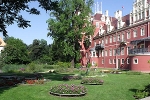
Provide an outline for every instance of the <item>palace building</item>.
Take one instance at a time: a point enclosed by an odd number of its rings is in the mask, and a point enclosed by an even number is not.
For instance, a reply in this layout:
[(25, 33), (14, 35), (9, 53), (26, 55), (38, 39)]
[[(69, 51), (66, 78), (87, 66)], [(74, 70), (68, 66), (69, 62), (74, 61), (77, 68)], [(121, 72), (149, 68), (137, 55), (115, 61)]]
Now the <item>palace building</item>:
[(150, 72), (150, 63), (147, 62), (150, 60), (150, 4), (149, 0), (135, 0), (137, 1), (133, 2), (133, 6), (132, 11), (128, 14), (124, 16), (122, 16), (122, 11), (120, 10), (116, 11), (114, 15), (114, 17), (109, 16), (109, 13), (107, 9), (103, 15), (101, 9), (97, 10), (95, 14), (91, 17), (91, 21), (95, 27), (94, 35), (90, 37), (91, 46), (90, 44), (89, 48), (85, 48), (83, 44), (82, 45), (81, 55), (82, 54), (81, 62), (84, 67), (87, 63), (91, 63), (92, 67), (103, 68), (109, 68), (124, 69), (136, 71)]

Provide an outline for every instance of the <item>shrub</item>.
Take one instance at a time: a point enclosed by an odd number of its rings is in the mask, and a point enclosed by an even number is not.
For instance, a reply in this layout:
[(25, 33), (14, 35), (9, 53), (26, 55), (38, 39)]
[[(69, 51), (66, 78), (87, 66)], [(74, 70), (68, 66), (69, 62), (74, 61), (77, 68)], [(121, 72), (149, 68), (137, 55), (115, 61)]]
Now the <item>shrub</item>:
[(145, 91), (139, 90), (137, 90), (134, 95), (135, 98), (137, 99), (141, 99), (147, 97), (149, 93)]
[(141, 72), (131, 71), (127, 71), (126, 74), (129, 75), (141, 75)]
[[(26, 67), (26, 65), (18, 65), (8, 64), (3, 67), (2, 68), (3, 71), (6, 72), (10, 73), (17, 72), (21, 72), (25, 71)], [(23, 71), (23, 69), (24, 69), (24, 70)]]
[(77, 63), (76, 62), (75, 67), (78, 69), (82, 66), (81, 63)]
[(81, 76), (65, 76), (61, 79), (66, 80), (77, 80), (81, 79)]
[(50, 93), (52, 94), (59, 95), (68, 94), (69, 97), (70, 94), (75, 95), (82, 95), (87, 93), (87, 90), (84, 86), (80, 85), (76, 85), (72, 84), (70, 85), (66, 84), (62, 84), (60, 85), (54, 86), (50, 89)]
[(32, 73), (40, 72), (43, 71), (43, 66), (35, 64), (36, 63), (31, 63), (27, 65), (26, 71)]
[(90, 84), (93, 85), (91, 84), (101, 85), (105, 82), (99, 78), (93, 78), (89, 77), (91, 78), (84, 78), (81, 80), (81, 84)]

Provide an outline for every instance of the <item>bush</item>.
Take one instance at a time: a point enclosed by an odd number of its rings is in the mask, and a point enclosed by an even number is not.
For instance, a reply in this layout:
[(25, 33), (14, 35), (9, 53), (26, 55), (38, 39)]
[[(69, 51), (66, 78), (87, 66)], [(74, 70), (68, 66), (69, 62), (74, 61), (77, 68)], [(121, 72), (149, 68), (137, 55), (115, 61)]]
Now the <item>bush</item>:
[(81, 76), (65, 76), (61, 79), (66, 80), (77, 80), (81, 79)]
[(83, 78), (81, 82), (81, 84), (90, 84), (93, 85), (91, 84), (101, 85), (105, 82), (99, 78), (93, 78), (89, 77), (91, 78)]
[(8, 64), (3, 67), (2, 68), (3, 71), (9, 73), (20, 72), (24, 72), (27, 66), (25, 65), (18, 65)]
[(76, 63), (75, 66), (75, 68), (79, 69), (82, 65), (80, 64), (82, 63)]
[(141, 72), (131, 71), (127, 71), (126, 74), (129, 75), (141, 75)]
[(43, 66), (35, 64), (36, 63), (31, 63), (27, 65), (26, 71), (30, 73), (34, 73), (43, 71)]
[(54, 86), (50, 89), (50, 93), (52, 94), (59, 95), (63, 95), (64, 93), (64, 95), (68, 94), (69, 97), (70, 94), (78, 96), (76, 95), (85, 95), (87, 93), (87, 89), (83, 86), (82, 85), (78, 85), (70, 84), (72, 85), (64, 84), (60, 84), (62, 85)]

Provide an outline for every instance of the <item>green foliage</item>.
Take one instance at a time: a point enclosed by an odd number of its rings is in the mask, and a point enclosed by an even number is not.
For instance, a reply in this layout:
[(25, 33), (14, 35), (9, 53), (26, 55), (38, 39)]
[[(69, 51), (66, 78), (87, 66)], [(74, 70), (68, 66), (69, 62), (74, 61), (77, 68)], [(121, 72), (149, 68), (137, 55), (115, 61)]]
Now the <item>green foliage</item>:
[(127, 71), (126, 74), (129, 75), (141, 75), (141, 72), (131, 71)]
[[(83, 35), (88, 36), (92, 34), (93, 34), (93, 29), (94, 29), (91, 22), (88, 20), (90, 19), (89, 15), (91, 12), (91, 8), (93, 4), (93, 0), (86, 0), (86, 4), (84, 0), (59, 0), (58, 5), (58, 9), (51, 12), (52, 17), (47, 21), (50, 32), (49, 31), (48, 36), (50, 36), (54, 39), (54, 43), (56, 43), (59, 48), (60, 56), (66, 56), (70, 58), (67, 62), (73, 61), (74, 62), (80, 61), (79, 60), (81, 56), (80, 53), (80, 46), (79, 42), (82, 41), (83, 34), (80, 34), (84, 32), (85, 34)], [(74, 65), (73, 62), (72, 65)], [(81, 14), (78, 14), (79, 13)]]
[(89, 63), (87, 64), (87, 68), (89, 68), (93, 65), (90, 63)]
[(77, 63), (76, 62), (75, 67), (78, 69), (82, 66), (81, 63)]
[(4, 47), (4, 51), (2, 51), (1, 55), (1, 59), (3, 59), (3, 62), (6, 64), (27, 64), (31, 61), (28, 59), (28, 53), (26, 44), (25, 43), (24, 44), (22, 40), (14, 38), (15, 37), (9, 37), (5, 39), (6, 44), (8, 44)]
[(20, 72), (19, 73), (23, 71), (22, 69), (26, 69), (26, 65), (18, 65), (10, 64), (6, 64), (6, 65), (2, 67), (2, 70), (7, 73), (11, 73), (18, 72), (16, 73)]
[(141, 99), (144, 98), (148, 96), (148, 92), (139, 90), (137, 90), (135, 94), (134, 93), (134, 97), (137, 99)]
[(139, 89), (135, 92), (134, 96), (137, 100), (138, 99), (144, 98), (150, 95), (150, 84), (148, 84), (148, 86), (147, 84), (143, 90), (139, 90)]
[(43, 71), (43, 66), (33, 63), (29, 63), (31, 64), (28, 64), (26, 68), (26, 72), (32, 73), (41, 72)]
[(59, 62), (55, 65), (59, 65), (59, 67), (64, 68), (70, 68), (71, 65), (70, 62)]
[(0, 32), (2, 32), (4, 36), (7, 36), (7, 32), (6, 30), (7, 26), (8, 26), (15, 23), (16, 22), (17, 22), (17, 26), (21, 28), (26, 28), (31, 26), (30, 23), (30, 21), (24, 19), (22, 15), (21, 16), (20, 11), (24, 11), (30, 14), (34, 14), (38, 15), (40, 14), (40, 10), (39, 12), (36, 8), (32, 8), (28, 6), (30, 5), (28, 3), (32, 2), (30, 1), (35, 1), (33, 2), (38, 1), (39, 3), (39, 7), (41, 7), (45, 9), (45, 10), (49, 10), (56, 9), (57, 7), (57, 1), (53, 1), (49, 0), (45, 1), (46, 0), (18, 0), (14, 2), (15, 1), (7, 0), (1, 0), (2, 5), (1, 3), (0, 5), (1, 5), (0, 13), (1, 11), (0, 24), (1, 22), (0, 28)]

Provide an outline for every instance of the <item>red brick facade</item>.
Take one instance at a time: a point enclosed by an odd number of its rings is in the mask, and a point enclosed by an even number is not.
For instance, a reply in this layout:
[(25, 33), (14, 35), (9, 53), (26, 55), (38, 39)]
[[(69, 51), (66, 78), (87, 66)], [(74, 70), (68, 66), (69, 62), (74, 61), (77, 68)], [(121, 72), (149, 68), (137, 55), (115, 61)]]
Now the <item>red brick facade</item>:
[[(148, 0), (143, 0), (143, 2), (139, 0), (136, 0), (133, 5), (133, 10), (128, 15), (122, 16), (122, 11), (116, 11), (115, 13), (115, 17), (112, 17), (108, 16), (108, 11), (106, 11), (106, 14), (96, 13), (95, 14), (92, 18), (92, 22), (95, 27), (94, 35), (92, 36), (91, 37), (91, 44), (89, 48), (88, 49), (82, 48), (81, 53), (82, 51), (82, 57), (81, 62), (82, 60), (82, 65), (85, 67), (89, 60), (93, 67), (106, 68), (128, 69), (130, 70), (137, 71), (146, 71), (146, 72), (150, 71), (150, 64), (148, 64), (148, 60), (150, 60), (150, 18), (149, 16), (150, 12), (149, 2), (146, 1)], [(139, 6), (137, 5), (140, 3), (141, 8)], [(144, 9), (141, 7), (145, 7), (145, 9)], [(141, 10), (137, 10), (139, 9), (143, 9)]]

